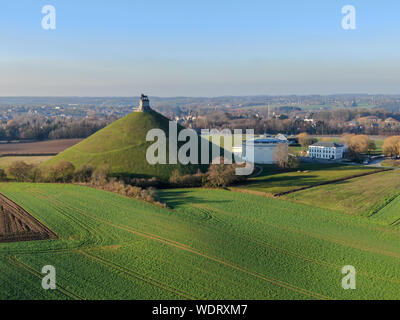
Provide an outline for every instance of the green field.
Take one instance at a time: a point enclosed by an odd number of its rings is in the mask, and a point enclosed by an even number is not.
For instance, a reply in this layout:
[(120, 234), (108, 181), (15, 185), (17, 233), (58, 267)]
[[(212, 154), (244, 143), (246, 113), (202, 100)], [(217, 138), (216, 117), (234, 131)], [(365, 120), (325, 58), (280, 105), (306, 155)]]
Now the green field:
[(376, 152), (378, 153), (382, 153), (382, 149), (384, 141), (383, 139), (374, 139), (374, 140), (376, 147)]
[(5, 157), (0, 157), (0, 169), (5, 169), (9, 167), (13, 162), (18, 161), (24, 161), (24, 162), (29, 164), (38, 165), (52, 158), (54, 156), (7, 156)]
[(400, 165), (400, 160), (394, 160), (389, 159), (382, 161), (381, 165), (387, 167), (399, 167)]
[(289, 150), (288, 150), (290, 154), (297, 155), (301, 155), (301, 154), (303, 150), (304, 149), (300, 146), (289, 146)]
[(400, 196), (398, 192), (396, 197), (387, 198), (386, 205), (378, 210), (372, 213), (369, 217), (371, 220), (375, 221), (389, 225), (393, 227), (398, 227), (400, 224)]
[(277, 194), (306, 187), (308, 187), (335, 180), (354, 176), (370, 172), (375, 172), (383, 169), (369, 167), (334, 164), (301, 163), (298, 169), (287, 171), (278, 171), (275, 166), (269, 165), (263, 165), (264, 170), (261, 175), (250, 179), (246, 184), (239, 186), (240, 189), (246, 189), (252, 191), (262, 192), (270, 194)]
[[(16, 201), (59, 235), (57, 240), (0, 244), (0, 265), (1, 299), (369, 299), (400, 299), (400, 234), (396, 228), (372, 224), (366, 219), (279, 200), (221, 190), (193, 189), (163, 190), (159, 196), (173, 209), (165, 209), (114, 194), (81, 186), (10, 183), (0, 185), (1, 192)], [(46, 291), (41, 288), (41, 268), (45, 265), (54, 265), (57, 272), (57, 291)], [(349, 264), (355, 266), (357, 271), (357, 290), (344, 290), (341, 286), (341, 267)]]
[(317, 187), (289, 194), (284, 196), (285, 199), (322, 208), (340, 211), (347, 214), (368, 216), (377, 211), (382, 207), (396, 195), (400, 194), (400, 171), (396, 170), (392, 170), (349, 180), (332, 184)]

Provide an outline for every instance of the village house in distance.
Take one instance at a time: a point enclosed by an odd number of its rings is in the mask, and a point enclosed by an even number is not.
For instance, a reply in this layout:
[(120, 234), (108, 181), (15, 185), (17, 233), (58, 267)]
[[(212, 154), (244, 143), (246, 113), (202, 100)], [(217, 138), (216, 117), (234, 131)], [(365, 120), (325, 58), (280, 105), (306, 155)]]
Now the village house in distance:
[(311, 158), (324, 159), (333, 160), (342, 159), (345, 149), (344, 145), (332, 142), (318, 142), (314, 144), (310, 146), (309, 145), (308, 156)]

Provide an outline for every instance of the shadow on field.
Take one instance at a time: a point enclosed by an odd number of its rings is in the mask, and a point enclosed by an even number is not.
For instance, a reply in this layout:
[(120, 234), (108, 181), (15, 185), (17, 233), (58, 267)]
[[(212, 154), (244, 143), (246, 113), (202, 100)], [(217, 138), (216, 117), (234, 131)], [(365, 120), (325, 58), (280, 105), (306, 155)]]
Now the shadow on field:
[(335, 164), (329, 164), (307, 163), (300, 163), (299, 168), (287, 169), (280, 169), (274, 165), (260, 165), (263, 169), (263, 171), (260, 175), (252, 179), (256, 180), (263, 177), (267, 177), (287, 173), (301, 171), (308, 171), (313, 172), (334, 170), (347, 171), (351, 171), (356, 169), (359, 170), (370, 170), (371, 168), (360, 166), (356, 166), (333, 163)]
[(304, 174), (304, 176), (297, 175), (295, 176), (290, 176), (286, 175), (280, 176), (272, 175), (268, 177), (264, 176), (264, 179), (260, 179), (248, 180), (241, 185), (250, 185), (253, 187), (266, 187), (266, 182), (268, 183), (267, 185), (269, 188), (276, 187), (294, 186), (301, 185), (313, 185), (317, 182), (316, 178), (317, 179), (321, 177), (317, 175), (308, 175)]
[(227, 200), (219, 200), (215, 201), (199, 197), (190, 196), (191, 191), (182, 190), (164, 191), (164, 190), (158, 194), (159, 199), (173, 209), (182, 205), (195, 204), (200, 204), (204, 203), (208, 204), (213, 203), (219, 203), (230, 202)]

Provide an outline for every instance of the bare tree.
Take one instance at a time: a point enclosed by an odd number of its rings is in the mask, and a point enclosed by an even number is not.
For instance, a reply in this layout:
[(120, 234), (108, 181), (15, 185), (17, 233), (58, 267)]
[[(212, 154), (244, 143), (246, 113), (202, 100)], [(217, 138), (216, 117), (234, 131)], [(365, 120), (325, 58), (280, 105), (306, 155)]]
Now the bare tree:
[(279, 144), (274, 148), (273, 155), (274, 162), (281, 168), (287, 168), (288, 166), (289, 157), (288, 154), (288, 146), (286, 143), (283, 143)]
[(244, 178), (242, 176), (238, 176), (234, 173), (237, 166), (236, 164), (224, 164), (225, 160), (222, 156), (218, 164), (211, 164), (207, 173), (207, 181), (210, 186), (215, 187), (224, 187), (228, 186), (237, 181)]
[(317, 142), (317, 139), (310, 136), (306, 133), (300, 133), (297, 137), (300, 145), (302, 146), (305, 151), (310, 145), (311, 145)]
[(67, 161), (60, 161), (50, 169), (49, 174), (49, 176), (52, 182), (70, 182), (72, 179), (75, 171), (75, 167), (74, 166), (71, 162)]
[(22, 161), (14, 161), (7, 169), (7, 174), (18, 181), (19, 182), (28, 181), (32, 181), (32, 172), (34, 168), (34, 166), (26, 163)]

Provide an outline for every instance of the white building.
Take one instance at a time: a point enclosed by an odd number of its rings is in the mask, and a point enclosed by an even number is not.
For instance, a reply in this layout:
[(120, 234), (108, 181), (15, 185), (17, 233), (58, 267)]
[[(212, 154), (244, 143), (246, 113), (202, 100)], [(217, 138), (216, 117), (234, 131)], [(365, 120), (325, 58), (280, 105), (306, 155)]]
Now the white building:
[(287, 150), (288, 145), (288, 141), (275, 138), (255, 138), (257, 139), (248, 140), (242, 143), (242, 145), (233, 147), (233, 152), (244, 160), (256, 163), (263, 164), (270, 164), (274, 163), (274, 151), (277, 146), (281, 144), (285, 145)]
[(345, 148), (344, 146), (336, 143), (330, 142), (318, 142), (308, 147), (309, 148), (308, 152), (308, 156), (312, 158), (323, 159), (327, 159), (331, 160), (342, 159), (344, 154)]

